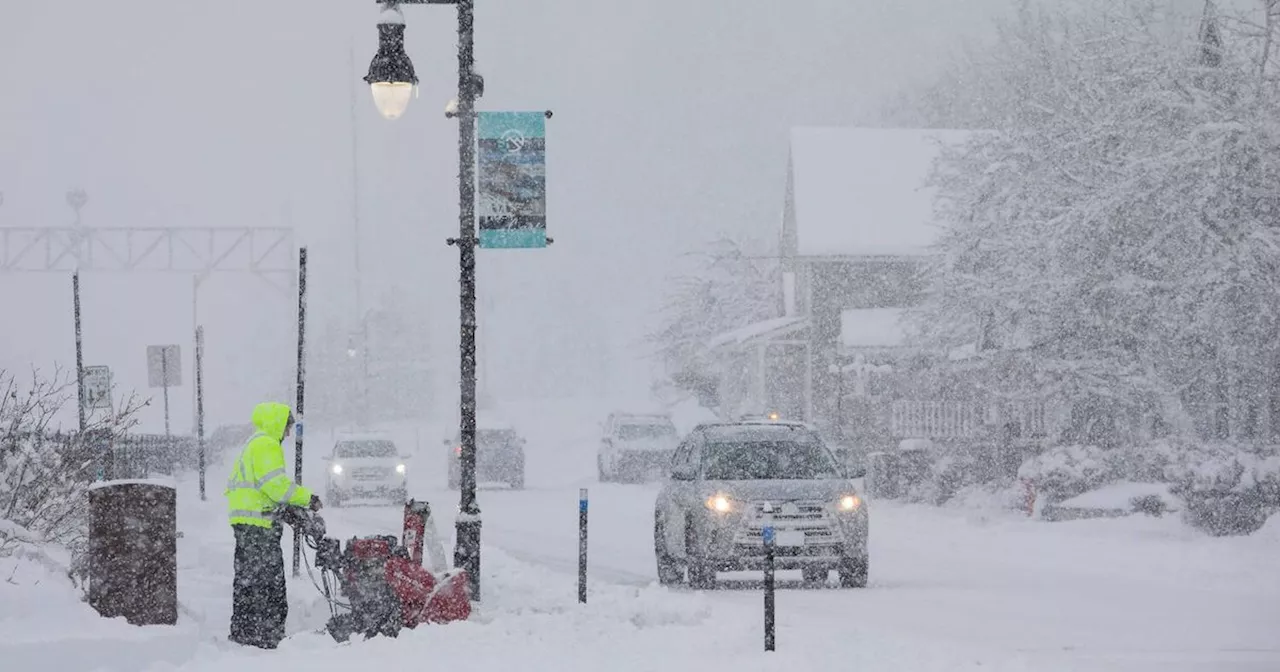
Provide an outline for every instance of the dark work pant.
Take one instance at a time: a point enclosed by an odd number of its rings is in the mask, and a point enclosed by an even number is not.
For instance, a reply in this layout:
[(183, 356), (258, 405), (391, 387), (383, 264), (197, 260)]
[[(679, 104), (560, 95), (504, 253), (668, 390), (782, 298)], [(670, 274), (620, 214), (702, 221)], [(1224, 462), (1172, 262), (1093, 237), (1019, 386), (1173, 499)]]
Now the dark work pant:
[(283, 553), (281, 545), (282, 526), (277, 524), (270, 528), (247, 525), (233, 525), (236, 543), (234, 562), (233, 606), (229, 639), (237, 643), (273, 649), (284, 637), (285, 620), (288, 612)]

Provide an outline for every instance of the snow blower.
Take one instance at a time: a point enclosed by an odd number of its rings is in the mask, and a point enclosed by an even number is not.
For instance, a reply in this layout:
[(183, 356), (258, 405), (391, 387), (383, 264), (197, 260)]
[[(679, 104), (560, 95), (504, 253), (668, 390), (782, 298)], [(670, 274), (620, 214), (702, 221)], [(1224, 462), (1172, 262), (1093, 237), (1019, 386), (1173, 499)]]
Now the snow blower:
[[(403, 535), (399, 541), (393, 535), (377, 535), (348, 539), (344, 548), (338, 539), (326, 537), (325, 523), (319, 515), (306, 509), (291, 507), (280, 513), (284, 521), (302, 532), (305, 542), (315, 553), (315, 567), (321, 574), (319, 588), (330, 605), (331, 616), (324, 629), (338, 642), (345, 642), (354, 634), (363, 634), (366, 638), (380, 635), (395, 637), (402, 628), (413, 628), (422, 623), (443, 623), (468, 619), (471, 609), (465, 570), (446, 570), (443, 549), (436, 535), (429, 504), (412, 500), (405, 505)], [(430, 569), (423, 566), (424, 541), (429, 542)], [(348, 601), (342, 603), (334, 594), (335, 583), (338, 593)]]

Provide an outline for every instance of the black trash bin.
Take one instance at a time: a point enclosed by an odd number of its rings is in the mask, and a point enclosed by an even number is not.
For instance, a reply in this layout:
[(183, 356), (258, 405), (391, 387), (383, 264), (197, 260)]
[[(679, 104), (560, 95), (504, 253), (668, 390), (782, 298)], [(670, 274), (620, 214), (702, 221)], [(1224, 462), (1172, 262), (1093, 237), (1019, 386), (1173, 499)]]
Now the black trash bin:
[(89, 491), (90, 518), (89, 549), (90, 605), (104, 617), (124, 616), (129, 623), (136, 625), (174, 625), (177, 621), (176, 554), (176, 491), (172, 486), (151, 481), (123, 480), (96, 482)]

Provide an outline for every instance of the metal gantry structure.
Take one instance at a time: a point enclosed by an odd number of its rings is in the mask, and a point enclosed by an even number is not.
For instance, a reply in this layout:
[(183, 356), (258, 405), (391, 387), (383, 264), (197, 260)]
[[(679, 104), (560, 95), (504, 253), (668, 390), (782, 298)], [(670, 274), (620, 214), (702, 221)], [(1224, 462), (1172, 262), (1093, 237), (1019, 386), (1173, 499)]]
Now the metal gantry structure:
[[(89, 200), (84, 190), (74, 189), (67, 193), (67, 202), (75, 212), (74, 224), (70, 226), (36, 227), (0, 226), (0, 273), (64, 273), (76, 275), (81, 272), (124, 273), (166, 273), (192, 276), (192, 339), (199, 328), (199, 292), (201, 284), (211, 276), (223, 274), (244, 274), (256, 276), (284, 297), (293, 296), (297, 279), (293, 228), (284, 227), (165, 227), (161, 226), (107, 227), (84, 227), (80, 213)], [(193, 389), (193, 413), (199, 415), (199, 402)]]

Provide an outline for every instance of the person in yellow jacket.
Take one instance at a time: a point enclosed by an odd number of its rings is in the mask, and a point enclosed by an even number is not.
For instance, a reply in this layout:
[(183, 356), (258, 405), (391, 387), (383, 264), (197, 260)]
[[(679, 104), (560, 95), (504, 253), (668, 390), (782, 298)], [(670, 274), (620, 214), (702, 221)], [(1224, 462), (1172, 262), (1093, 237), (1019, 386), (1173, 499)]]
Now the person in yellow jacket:
[(234, 466), (226, 488), (230, 522), (235, 534), (233, 601), (229, 640), (244, 645), (273, 649), (284, 637), (284, 627), (288, 611), (283, 553), (281, 543), (283, 527), (273, 513), (281, 506), (307, 507), (317, 511), (321, 505), (319, 498), (308, 489), (292, 481), (286, 471), (282, 441), (293, 430), (294, 418), (288, 405), (265, 401), (254, 408), (252, 419), (257, 431), (247, 442)]

